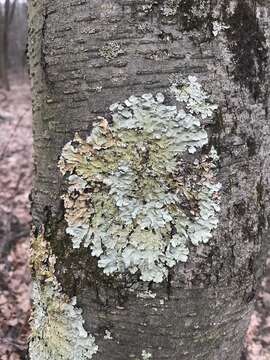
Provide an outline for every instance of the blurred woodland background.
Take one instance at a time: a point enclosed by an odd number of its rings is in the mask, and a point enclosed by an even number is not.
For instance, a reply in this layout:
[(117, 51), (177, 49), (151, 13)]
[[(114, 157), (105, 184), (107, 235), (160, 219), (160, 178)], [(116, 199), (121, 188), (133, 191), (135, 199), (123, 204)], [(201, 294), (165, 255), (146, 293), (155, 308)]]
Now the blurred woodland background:
[[(32, 177), (32, 134), (31, 99), (27, 60), (27, 1), (11, 0), (0, 0), (0, 360), (13, 360), (26, 359), (27, 339), (29, 335), (30, 297), (30, 274), (28, 265), (29, 251), (30, 225), (31, 221), (30, 212), (30, 197)], [(263, 285), (257, 296), (257, 304), (247, 336), (247, 352), (243, 355), (243, 359), (254, 360), (270, 360), (270, 257), (269, 255)]]
[(0, 3), (0, 35), (1, 33), (0, 42), (0, 72), (1, 86), (7, 90), (10, 90), (10, 85), (9, 72), (20, 77), (25, 74), (27, 59), (27, 3), (23, 1), (13, 0), (2, 0)]
[(29, 329), (28, 325), (30, 312), (30, 275), (28, 267), (30, 223), (29, 196), (31, 190), (32, 168), (32, 129), (30, 84), (28, 79), (27, 60), (27, 2), (12, 0), (0, 0), (0, 360), (5, 360), (9, 359), (16, 360), (25, 358)]

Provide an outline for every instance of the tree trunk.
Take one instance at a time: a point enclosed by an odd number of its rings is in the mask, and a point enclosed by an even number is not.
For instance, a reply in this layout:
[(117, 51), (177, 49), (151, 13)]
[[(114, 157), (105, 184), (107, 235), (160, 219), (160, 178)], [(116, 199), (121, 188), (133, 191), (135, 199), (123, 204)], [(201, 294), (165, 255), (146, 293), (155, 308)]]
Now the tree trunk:
[(4, 65), (3, 48), (3, 40), (4, 22), (4, 14), (2, 6), (2, 3), (0, 6), (0, 40), (0, 78), (3, 79)]
[[(248, 324), (258, 279), (262, 271), (262, 260), (268, 238), (267, 219), (269, 212), (267, 169), (269, 165), (269, 142), (267, 74), (267, 52), (265, 35), (256, 18), (257, 5), (248, 1), (169, 0), (165, 1), (99, 0), (31, 0), (29, 6), (30, 36), (30, 63), (33, 92), (34, 146), (35, 176), (33, 194), (33, 218), (35, 227), (33, 243), (34, 309), (33, 335), (30, 344), (30, 359), (95, 359), (99, 360), (150, 359), (160, 360), (193, 359), (223, 360), (240, 359), (245, 332)], [(86, 146), (85, 139), (92, 129), (103, 132), (107, 138), (119, 113), (126, 122), (121, 108), (110, 104), (125, 102), (131, 96), (148, 112), (145, 101), (158, 111), (177, 111), (168, 108), (176, 104), (175, 93), (186, 103), (185, 111), (192, 115), (201, 113), (202, 136), (207, 131), (208, 144), (196, 145), (183, 152), (181, 178), (185, 184), (197, 176), (201, 178), (205, 170), (196, 174), (194, 166), (201, 167), (204, 158), (213, 163), (209, 173), (222, 188), (216, 195), (221, 208), (212, 213), (218, 218), (218, 224), (212, 226), (210, 239), (203, 238), (197, 242), (188, 235), (186, 252), (174, 266), (166, 265), (161, 279), (138, 268), (134, 275), (127, 265), (126, 271), (106, 269), (101, 257), (92, 255), (90, 248), (77, 243), (69, 221), (73, 207), (68, 208), (68, 177), (61, 174), (58, 163), (62, 153), (62, 173), (69, 160), (67, 154), (72, 146), (75, 153)], [(181, 211), (192, 227), (199, 215), (192, 215), (201, 207), (197, 200), (193, 210), (190, 198), (187, 205), (181, 202)], [(191, 100), (197, 97), (189, 92), (193, 85), (201, 92), (195, 102), (204, 101), (205, 110), (193, 108), (194, 104), (183, 95), (184, 88)], [(73, 325), (78, 329), (83, 326), (91, 336), (72, 337)], [(85, 197), (96, 191), (92, 182), (87, 192), (79, 194)], [(75, 137), (77, 131), (83, 139), (78, 137), (63, 150), (64, 145)], [(111, 191), (104, 201), (111, 202), (115, 193)], [(92, 149), (91, 156), (105, 150), (101, 144), (98, 151)], [(98, 117), (103, 118), (100, 127), (93, 125)], [(79, 176), (78, 168), (70, 166), (70, 171)], [(77, 300), (76, 306), (68, 300), (75, 296)], [(90, 207), (91, 198), (81, 203)], [(78, 217), (86, 208), (76, 209)], [(141, 191), (147, 195), (151, 186), (146, 191), (143, 184)], [(210, 148), (217, 150), (217, 155), (211, 155)], [(110, 180), (116, 173), (106, 172)], [(103, 193), (96, 180), (97, 192)], [(143, 167), (150, 156), (145, 154)], [(219, 158), (218, 165), (214, 165), (214, 157)], [(177, 230), (172, 226), (172, 239)], [(131, 97), (126, 106), (133, 106)], [(156, 98), (143, 96), (152, 93)], [(143, 140), (138, 136), (138, 144)]]
[(9, 25), (9, 18), (10, 6), (10, 2), (11, 1), (7, 0), (5, 2), (4, 12), (4, 16), (3, 37), (3, 52), (2, 67), (3, 65), (2, 71), (3, 83), (6, 90), (9, 91), (10, 87), (8, 75), (8, 63), (9, 58), (8, 53), (9, 43), (8, 39)]
[(9, 29), (13, 19), (15, 11), (17, 0), (14, 0), (11, 5), (10, 0), (5, 0), (4, 9), (4, 13), (2, 16), (2, 9), (0, 9), (0, 17), (1, 21), (0, 26), (0, 32), (1, 36), (0, 43), (0, 77), (2, 78), (4, 87), (8, 91), (10, 90), (10, 86), (8, 74), (9, 68)]

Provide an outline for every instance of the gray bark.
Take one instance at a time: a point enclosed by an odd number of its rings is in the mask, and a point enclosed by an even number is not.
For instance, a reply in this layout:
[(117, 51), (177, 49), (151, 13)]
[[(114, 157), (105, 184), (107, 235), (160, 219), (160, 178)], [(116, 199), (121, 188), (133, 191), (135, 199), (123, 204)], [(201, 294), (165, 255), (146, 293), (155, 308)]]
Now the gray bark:
[[(29, 5), (30, 27), (30, 62), (33, 91), (34, 147), (35, 177), (33, 195), (33, 219), (37, 230), (44, 223), (46, 236), (57, 258), (56, 273), (65, 293), (77, 297), (89, 332), (95, 336), (100, 351), (92, 358), (99, 360), (121, 360), (140, 357), (143, 349), (151, 353), (154, 360), (198, 359), (221, 360), (240, 359), (245, 333), (253, 306), (254, 295), (262, 268), (262, 259), (269, 236), (267, 229), (269, 209), (267, 169), (269, 165), (269, 139), (267, 75), (267, 52), (264, 31), (256, 19), (256, 4), (246, 1), (175, 1), (176, 13), (169, 16), (162, 15), (162, 1), (104, 0), (31, 0)], [(143, 299), (128, 291), (130, 286), (129, 279), (121, 281), (103, 275), (87, 249), (74, 250), (65, 232), (63, 204), (60, 198), (64, 188), (57, 164), (63, 146), (77, 131), (86, 136), (97, 116), (107, 116), (109, 104), (124, 100), (129, 96), (161, 91), (169, 86), (169, 77), (177, 74), (196, 75), (219, 107), (214, 126), (210, 125), (208, 129), (210, 141), (218, 150), (220, 161), (219, 180), (223, 186), (219, 227), (210, 242), (193, 250), (187, 263), (178, 265), (171, 270), (167, 281), (160, 284), (143, 284), (137, 279), (138, 287), (150, 289), (157, 294), (155, 299)], [(116, 41), (124, 52), (107, 62), (100, 54), (100, 50), (111, 41)], [(213, 36), (213, 23), (215, 19), (229, 27), (217, 36)], [(106, 328), (113, 334), (113, 340), (103, 339)]]

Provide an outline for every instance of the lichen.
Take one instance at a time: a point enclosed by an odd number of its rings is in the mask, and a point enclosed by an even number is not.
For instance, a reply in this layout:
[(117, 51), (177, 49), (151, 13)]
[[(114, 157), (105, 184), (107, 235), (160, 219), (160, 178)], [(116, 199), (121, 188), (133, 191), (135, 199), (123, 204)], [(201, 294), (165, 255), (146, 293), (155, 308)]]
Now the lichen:
[(99, 55), (103, 57), (108, 62), (116, 58), (121, 54), (123, 54), (123, 51), (120, 44), (119, 43), (115, 41), (111, 41), (103, 46), (99, 51)]
[(148, 360), (152, 359), (152, 354), (151, 353), (146, 351), (147, 350), (143, 350), (141, 356), (142, 356), (142, 360)]
[(87, 334), (83, 326), (84, 322), (81, 313), (82, 312), (76, 305), (76, 297), (70, 300), (66, 295), (62, 293), (61, 287), (56, 278), (54, 272), (55, 259), (48, 244), (45, 240), (43, 234), (39, 234), (32, 242), (32, 267), (34, 275), (33, 288), (32, 294), (33, 300), (33, 310), (31, 323), (32, 331), (29, 346), (29, 355), (31, 360), (82, 360), (91, 359), (98, 349), (92, 336)]
[(177, 10), (179, 6), (179, 1), (177, 0), (165, 0), (162, 8), (162, 12), (164, 16), (173, 16), (177, 14)]
[(142, 5), (142, 7), (141, 7), (143, 12), (145, 12), (147, 14), (152, 11), (153, 5), (151, 2), (150, 4)]
[(222, 32), (227, 29), (229, 29), (229, 26), (222, 23), (218, 21), (214, 21), (213, 24), (213, 28), (212, 32), (214, 36), (215, 37), (216, 37)]
[(156, 293), (154, 293), (150, 290), (148, 290), (144, 292), (138, 292), (137, 294), (137, 298), (148, 299), (152, 299), (156, 298)]
[(194, 76), (172, 84), (167, 98), (173, 97), (173, 105), (166, 105), (164, 94), (132, 96), (124, 102), (111, 105), (112, 122), (110, 126), (106, 119), (100, 119), (93, 127), (91, 135), (85, 140), (76, 135), (74, 140), (64, 146), (59, 164), (61, 171), (67, 177), (68, 191), (63, 196), (66, 212), (67, 232), (71, 237), (74, 248), (90, 246), (92, 255), (99, 258), (98, 265), (107, 274), (129, 272), (133, 274), (139, 272), (143, 281), (161, 282), (167, 275), (169, 269), (179, 262), (187, 262), (190, 246), (208, 242), (218, 224), (219, 198), (220, 185), (215, 179), (217, 155), (213, 148), (208, 154), (202, 154), (201, 148), (208, 143), (208, 136), (200, 121), (212, 117), (217, 106), (210, 103), (209, 98)]
[(111, 333), (107, 328), (105, 331), (104, 339), (107, 340), (113, 340), (113, 338)]

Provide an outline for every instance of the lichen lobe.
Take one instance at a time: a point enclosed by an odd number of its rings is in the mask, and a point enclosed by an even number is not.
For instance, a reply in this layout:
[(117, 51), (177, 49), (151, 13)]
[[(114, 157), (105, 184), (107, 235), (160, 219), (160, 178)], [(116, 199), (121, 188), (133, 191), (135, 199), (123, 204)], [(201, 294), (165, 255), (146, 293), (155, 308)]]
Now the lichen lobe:
[(208, 135), (200, 122), (206, 118), (211, 119), (217, 106), (210, 103), (208, 97), (195, 77), (173, 84), (169, 90), (170, 96), (174, 98), (172, 105), (166, 105), (164, 94), (145, 94), (141, 96), (132, 96), (124, 102), (111, 105), (110, 109), (113, 120), (111, 126), (104, 118), (95, 124), (91, 135), (84, 141), (78, 135), (64, 147), (59, 165), (69, 184), (68, 192), (63, 196), (66, 210), (67, 232), (71, 236), (74, 248), (90, 246), (92, 255), (99, 258), (98, 265), (106, 274), (131, 272), (131, 274), (140, 273), (140, 278), (144, 281), (161, 282), (167, 275), (169, 269), (179, 262), (187, 262), (190, 246), (208, 242), (218, 224), (219, 198), (220, 185), (216, 180), (216, 153), (213, 149), (207, 154), (202, 155), (201, 148), (208, 143)]
[(45, 240), (43, 234), (33, 238), (32, 247), (33, 251), (32, 258), (32, 267), (34, 276), (32, 296), (33, 300), (33, 310), (31, 324), (32, 332), (29, 344), (29, 352), (30, 360), (82, 360), (91, 359), (98, 349), (92, 336), (88, 334), (84, 328), (84, 321), (82, 317), (82, 311), (76, 306), (76, 297), (70, 300), (62, 291), (61, 287), (56, 278), (54, 272), (54, 268), (55, 260), (49, 245)]

